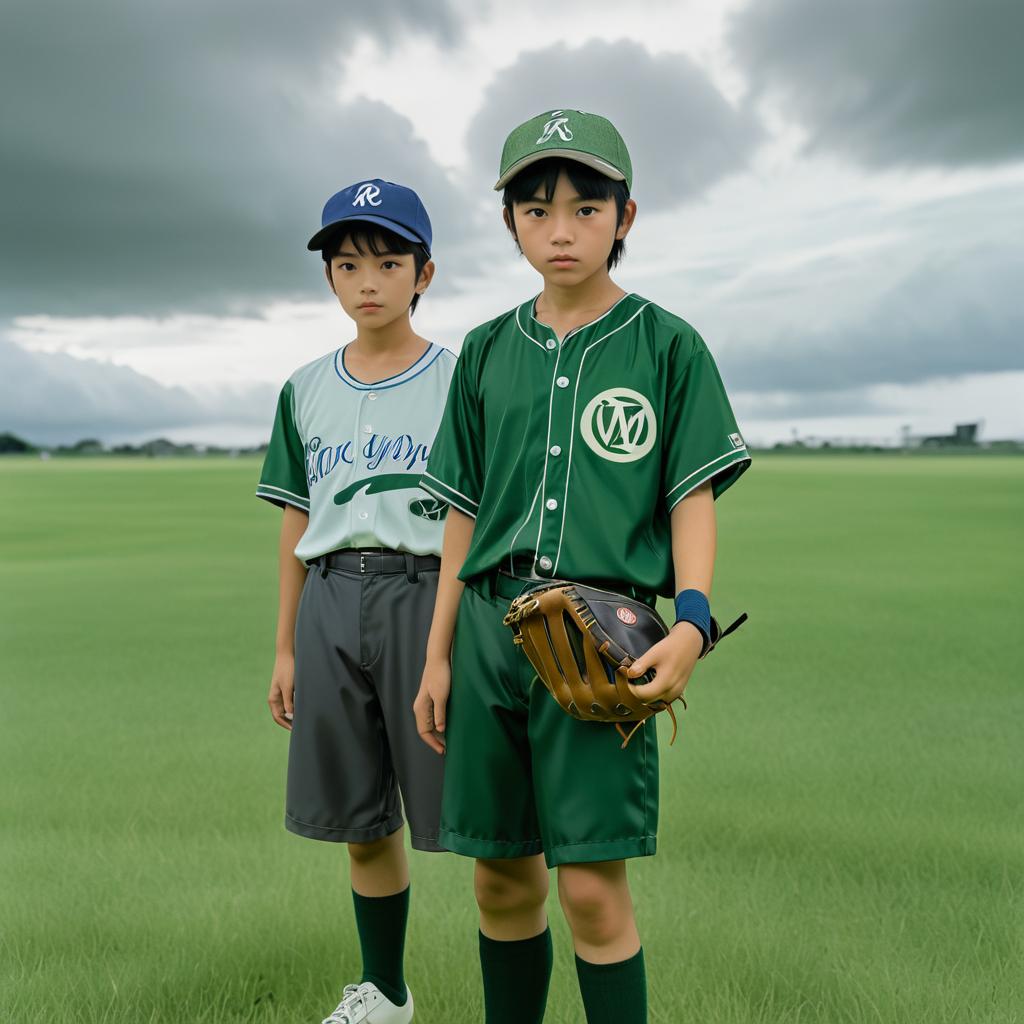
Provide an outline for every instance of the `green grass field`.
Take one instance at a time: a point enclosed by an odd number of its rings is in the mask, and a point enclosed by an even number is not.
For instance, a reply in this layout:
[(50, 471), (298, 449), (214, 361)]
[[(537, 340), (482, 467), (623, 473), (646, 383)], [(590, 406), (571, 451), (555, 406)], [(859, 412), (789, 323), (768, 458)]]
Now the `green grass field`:
[[(631, 877), (651, 982), (651, 1021), (709, 1024), (885, 1022), (1006, 1024), (1024, 1020), (1024, 729), (1021, 512), (1024, 507), (1024, 459), (763, 456), (719, 505), (720, 546), (714, 608), (721, 619), (747, 609), (751, 621), (696, 671), (677, 745), (663, 748), (660, 853), (632, 864)], [(358, 964), (343, 849), (290, 836), (281, 828), (286, 734), (272, 724), (264, 702), (272, 660), (277, 512), (252, 497), (258, 464), (247, 460), (118, 461), (0, 460), (0, 542), (3, 714), (0, 730), (0, 1020), (14, 1024), (319, 1022)], [(415, 855), (408, 974), (422, 1023), (467, 1024), (481, 1020), (470, 862), (456, 856)], [(547, 1021), (582, 1022), (568, 933), (556, 901), (551, 903), (557, 960)]]

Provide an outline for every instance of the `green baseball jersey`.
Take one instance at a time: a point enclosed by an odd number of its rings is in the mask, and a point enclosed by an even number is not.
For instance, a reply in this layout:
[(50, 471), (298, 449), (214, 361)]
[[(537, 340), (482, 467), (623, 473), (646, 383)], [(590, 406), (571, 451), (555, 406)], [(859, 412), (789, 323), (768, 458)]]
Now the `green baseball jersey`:
[(701, 337), (687, 322), (635, 294), (628, 294), (598, 319), (569, 332), (560, 343), (553, 329), (534, 318), (534, 299), (469, 332), (458, 360), (445, 410), (423, 479), (424, 488), (476, 520), (472, 542), (460, 578), (467, 580), (500, 567), (510, 569), (513, 558), (531, 558), (536, 576), (563, 579), (617, 581), (670, 597), (674, 591), (670, 510), (695, 488), (709, 480), (717, 499), (751, 463), (714, 360)]
[(440, 554), (447, 503), (421, 489), (420, 481), (446, 399), (457, 358), (451, 351), (432, 343), (420, 359), (402, 373), (371, 384), (353, 378), (344, 365), (344, 347), (315, 360), (294, 372), (280, 393), (274, 424), (256, 495), (279, 506), (291, 505), (309, 513), (309, 524), (294, 552), (297, 558), (308, 561), (335, 549), (355, 547), (385, 547), (421, 554)]

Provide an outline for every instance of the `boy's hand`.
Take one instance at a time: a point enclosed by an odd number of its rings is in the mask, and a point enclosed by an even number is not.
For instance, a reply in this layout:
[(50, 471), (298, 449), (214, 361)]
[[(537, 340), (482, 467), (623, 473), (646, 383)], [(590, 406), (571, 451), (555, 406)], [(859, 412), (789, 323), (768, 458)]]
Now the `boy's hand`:
[(654, 645), (627, 670), (627, 676), (634, 678), (641, 676), (651, 669), (656, 671), (656, 678), (647, 684), (630, 686), (638, 698), (648, 704), (660, 700), (669, 703), (682, 696), (690, 676), (699, 658), (703, 644), (703, 637), (699, 630), (689, 622), (678, 622), (671, 629), (668, 636)]
[(294, 655), (278, 654), (275, 660), (268, 698), (268, 704), (275, 722), (287, 730), (291, 731), (294, 706)]
[(420, 689), (413, 706), (418, 731), (422, 740), (438, 754), (445, 754), (445, 739), (446, 709), (451, 687), (451, 668), (450, 659), (443, 658), (433, 661), (428, 660), (424, 668)]

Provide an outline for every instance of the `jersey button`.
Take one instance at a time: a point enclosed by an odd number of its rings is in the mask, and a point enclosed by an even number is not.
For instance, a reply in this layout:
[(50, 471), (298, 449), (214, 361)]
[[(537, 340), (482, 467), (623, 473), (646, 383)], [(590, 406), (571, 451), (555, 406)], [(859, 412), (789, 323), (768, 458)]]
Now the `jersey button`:
[(558, 501), (553, 498), (546, 500), (546, 505), (547, 509), (552, 510), (557, 509), (558, 505)]
[(556, 383), (558, 387), (563, 389), (568, 387), (570, 382), (568, 378), (564, 376), (557, 377)]
[(559, 445), (554, 445), (549, 449), (551, 456), (557, 456), (561, 454), (561, 449)]
[(552, 350), (557, 347), (557, 342), (553, 339), (548, 339), (546, 342), (547, 349)]
[(364, 511), (359, 513), (359, 517), (362, 521), (368, 518), (368, 513)]
[(368, 396), (367, 396), (369, 400), (375, 400), (377, 397), (376, 393), (371, 391), (370, 393), (369, 391)]
[(552, 563), (551, 559), (546, 556), (544, 556), (539, 559), (539, 566), (542, 570), (546, 571), (550, 571), (552, 567)]
[(368, 425), (365, 425), (363, 429), (365, 434), (372, 434), (372, 426)]

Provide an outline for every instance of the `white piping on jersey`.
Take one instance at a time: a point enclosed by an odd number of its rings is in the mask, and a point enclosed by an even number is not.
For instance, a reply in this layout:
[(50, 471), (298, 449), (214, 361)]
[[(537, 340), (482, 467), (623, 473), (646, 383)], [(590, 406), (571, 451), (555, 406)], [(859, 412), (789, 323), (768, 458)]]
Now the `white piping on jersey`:
[[(625, 301), (634, 298), (633, 292), (627, 292), (624, 296), (612, 305), (608, 306), (601, 315), (569, 331), (562, 340), (563, 342), (572, 335), (600, 323), (612, 310)], [(537, 295), (529, 301), (529, 319), (540, 327), (546, 327), (550, 332), (551, 328), (548, 324), (542, 324), (534, 314), (534, 308), (541, 295)], [(646, 305), (650, 305), (649, 301)]]
[[(668, 509), (669, 512), (684, 498), (690, 493), (702, 484), (729, 466), (743, 462), (751, 462), (749, 454), (745, 448), (734, 450), (737, 454), (741, 452), (745, 453), (743, 457), (731, 463), (726, 463), (722, 466), (716, 468), (694, 483), (669, 504)], [(717, 459), (711, 461), (715, 462), (720, 461)], [(706, 464), (711, 466), (711, 463)], [(725, 453), (727, 455), (732, 453)], [(699, 470), (694, 472), (701, 472)]]
[(289, 491), (281, 494), (275, 494), (266, 490), (267, 485), (261, 485), (255, 492), (257, 497), (274, 502), (279, 502), (288, 505), (308, 514), (310, 511), (310, 505), (308, 500), (302, 499), (295, 496), (291, 496)]
[(446, 494), (435, 486), (421, 480), (420, 488), (445, 503), (450, 505), (471, 518), (476, 519), (477, 514), (461, 506), (458, 502), (454, 501)]
[(257, 488), (257, 494), (261, 491), (272, 491), (277, 492), (281, 495), (294, 498), (298, 501), (309, 503), (308, 497), (304, 497), (295, 493), (274, 485), (261, 483)]
[[(544, 350), (545, 346), (535, 339), (522, 327), (519, 317), (522, 305), (530, 305), (530, 319), (540, 327), (546, 330), (554, 330), (548, 325), (543, 323), (537, 319), (533, 312), (539, 294), (516, 308), (515, 320), (520, 331), (532, 342)], [(563, 344), (570, 336), (598, 323), (606, 317), (628, 298), (635, 297), (634, 293), (626, 293), (602, 314), (593, 320), (572, 329), (561, 340)]]
[[(585, 349), (581, 358), (574, 390), (573, 403), (570, 425), (570, 440), (566, 471), (565, 488), (561, 508), (562, 517), (557, 548), (551, 575), (556, 575), (564, 532), (569, 484), (571, 474), (573, 445), (576, 429), (576, 413), (579, 384), (583, 374), (583, 365), (590, 350), (610, 336), (630, 324), (652, 302), (648, 301), (638, 309), (634, 313), (628, 320), (592, 343)], [(545, 468), (547, 459), (549, 452), (545, 452)], [(541, 515), (543, 518), (543, 506)]]
[(455, 489), (429, 472), (425, 471), (420, 475), (428, 477), (436, 483), (468, 502), (479, 509), (479, 503), (468, 496), (463, 494)]
[(514, 573), (514, 569), (513, 554), (517, 538), (529, 521), (532, 515), (539, 493), (540, 495), (541, 485), (539, 485), (536, 491), (527, 516), (513, 537), (510, 546), (509, 562), (510, 572)]
[[(563, 342), (570, 336), (575, 333), (598, 323), (606, 317), (613, 311), (626, 299), (634, 296), (634, 293), (626, 293), (603, 314), (591, 321), (572, 329), (563, 337)], [(533, 315), (536, 300), (539, 295), (530, 300), (531, 319), (540, 326), (551, 329), (549, 325), (544, 324)]]
[[(545, 346), (535, 339), (524, 330), (519, 319), (519, 315), (521, 306), (516, 308), (515, 318), (516, 324), (520, 331), (532, 342), (543, 350), (546, 350)], [(532, 305), (533, 300), (528, 300)]]
[(550, 446), (553, 399), (553, 395), (557, 376), (558, 367), (561, 355), (564, 350), (563, 346), (559, 345), (551, 378), (551, 385), (549, 391), (549, 405), (547, 431), (545, 446), (544, 463), (541, 486), (541, 502), (537, 538), (534, 549), (534, 573), (536, 571), (544, 514), (544, 496), (546, 492), (546, 472)]
[(689, 474), (669, 490), (665, 495), (666, 499), (676, 490), (684, 484), (693, 476), (717, 462), (727, 457), (731, 454), (741, 452), (747, 453), (746, 445), (739, 448), (732, 448)]

